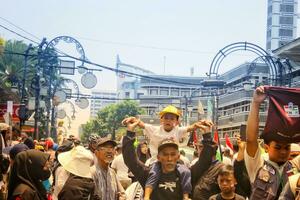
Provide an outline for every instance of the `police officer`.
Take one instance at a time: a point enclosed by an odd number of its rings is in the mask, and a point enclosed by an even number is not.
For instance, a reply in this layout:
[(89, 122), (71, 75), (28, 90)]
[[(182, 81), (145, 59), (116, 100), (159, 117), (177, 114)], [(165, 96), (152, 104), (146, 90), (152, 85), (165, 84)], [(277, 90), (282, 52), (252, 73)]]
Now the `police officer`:
[(281, 192), (288, 179), (288, 175), (292, 168), (292, 164), (288, 160), (290, 153), (290, 143), (287, 142), (280, 138), (276, 132), (263, 135), (266, 153), (267, 152), (268, 156), (264, 159), (260, 150), (258, 141), (259, 123), (259, 112), (260, 106), (266, 98), (264, 87), (260, 85), (254, 92), (247, 124), (247, 138), (245, 156), (245, 163), (250, 180), (252, 184), (252, 193), (249, 200), (263, 199), (268, 200), (278, 199)]

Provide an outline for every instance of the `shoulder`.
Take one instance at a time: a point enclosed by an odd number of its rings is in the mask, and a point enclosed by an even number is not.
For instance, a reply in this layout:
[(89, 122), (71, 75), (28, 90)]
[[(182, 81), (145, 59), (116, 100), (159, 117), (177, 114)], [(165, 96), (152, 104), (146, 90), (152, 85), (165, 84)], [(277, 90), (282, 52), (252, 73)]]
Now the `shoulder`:
[(289, 179), (289, 183), (291, 191), (294, 195), (295, 195), (297, 187), (297, 185), (300, 185), (299, 183), (300, 179), (299, 180), (300, 176), (300, 173), (298, 173), (298, 174), (290, 176)]
[(216, 200), (216, 198), (218, 194), (216, 194), (212, 196), (208, 199), (211, 200)]
[(235, 196), (235, 200), (244, 200), (246, 199), (242, 196), (237, 194)]
[(13, 196), (17, 196), (21, 197), (22, 200), (27, 200), (31, 199), (31, 200), (35, 198), (36, 193), (32, 188), (25, 184), (19, 184), (16, 188), (13, 193)]

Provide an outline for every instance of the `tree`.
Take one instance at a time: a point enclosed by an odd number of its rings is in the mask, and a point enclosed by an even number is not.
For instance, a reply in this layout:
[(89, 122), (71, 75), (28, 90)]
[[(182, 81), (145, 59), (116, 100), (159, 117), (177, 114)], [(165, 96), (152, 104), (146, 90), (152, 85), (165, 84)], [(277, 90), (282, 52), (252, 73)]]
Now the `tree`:
[[(28, 46), (28, 45), (21, 41), (11, 40), (9, 40), (5, 42), (4, 52), (0, 57), (0, 87), (5, 90), (10, 90), (13, 83), (14, 84), (18, 84), (18, 86), (19, 86), (23, 77), (24, 63), (24, 56), (22, 55), (26, 50)], [(29, 60), (28, 64), (28, 68), (26, 76), (26, 80), (32, 78), (35, 72), (34, 69), (35, 61), (31, 60)], [(30, 88), (28, 83), (27, 81), (27, 87), (25, 88)]]
[(126, 100), (116, 104), (112, 104), (107, 106), (98, 112), (96, 118), (91, 120), (84, 125), (83, 126), (83, 133), (81, 137), (82, 141), (86, 141), (86, 140), (90, 134), (95, 133), (101, 136), (101, 137), (106, 136), (111, 133), (113, 139), (115, 139), (117, 129), (122, 129), (122, 125), (121, 123), (124, 118), (130, 116), (136, 116), (144, 113), (142, 109), (138, 107), (138, 105), (135, 101)]

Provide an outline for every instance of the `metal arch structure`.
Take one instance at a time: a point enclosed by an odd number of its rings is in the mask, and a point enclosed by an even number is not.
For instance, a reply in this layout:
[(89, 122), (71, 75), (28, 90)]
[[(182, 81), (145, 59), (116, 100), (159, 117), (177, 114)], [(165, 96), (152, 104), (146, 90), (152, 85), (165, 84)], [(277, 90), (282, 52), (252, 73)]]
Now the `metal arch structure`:
[(77, 94), (77, 99), (79, 99), (80, 91), (79, 90), (79, 86), (78, 85), (74, 80), (66, 78), (64, 78), (63, 77), (62, 82), (68, 83), (72, 83), (74, 88), (76, 92), (75, 94)]
[[(209, 78), (212, 78), (214, 75), (216, 79), (217, 79), (219, 75), (218, 73), (220, 66), (222, 62), (226, 57), (228, 55), (237, 51), (248, 51), (256, 54), (258, 57), (265, 58), (263, 59), (268, 66), (270, 71), (270, 80), (272, 81), (276, 80), (278, 72), (277, 71), (276, 65), (271, 55), (262, 48), (259, 46), (255, 44), (247, 42), (237, 42), (226, 46), (223, 48), (216, 54), (211, 63), (209, 73), (207, 74)], [(276, 81), (275, 84), (276, 86)]]
[[(45, 49), (50, 48), (55, 49), (56, 51), (55, 47), (60, 41), (63, 41), (67, 43), (74, 43), (76, 47), (77, 52), (80, 54), (80, 58), (82, 61), (82, 66), (84, 66), (84, 60), (86, 60), (85, 52), (82, 46), (79, 41), (73, 38), (74, 37), (66, 36), (58, 36), (50, 41), (45, 48)], [(61, 52), (60, 53), (64, 54), (65, 53)], [(60, 51), (57, 51), (58, 52)]]

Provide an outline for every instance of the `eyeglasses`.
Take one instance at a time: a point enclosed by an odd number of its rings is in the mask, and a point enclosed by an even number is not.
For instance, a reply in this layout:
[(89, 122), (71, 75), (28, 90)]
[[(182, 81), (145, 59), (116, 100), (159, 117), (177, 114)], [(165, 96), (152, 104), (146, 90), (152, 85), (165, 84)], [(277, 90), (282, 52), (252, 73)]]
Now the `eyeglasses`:
[(112, 146), (107, 146), (109, 147), (99, 147), (98, 150), (108, 151), (112, 151), (116, 149)]

